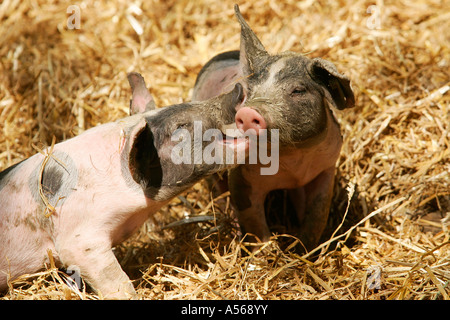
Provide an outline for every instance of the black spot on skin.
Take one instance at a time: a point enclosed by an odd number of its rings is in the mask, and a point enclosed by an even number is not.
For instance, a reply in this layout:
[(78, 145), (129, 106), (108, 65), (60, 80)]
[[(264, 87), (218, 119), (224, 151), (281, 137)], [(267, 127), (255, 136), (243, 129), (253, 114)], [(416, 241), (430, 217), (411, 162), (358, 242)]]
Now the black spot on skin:
[(51, 197), (56, 194), (57, 194), (60, 189), (62, 185), (62, 181), (63, 175), (62, 169), (55, 166), (54, 166), (45, 171), (45, 174), (43, 175), (42, 182), (43, 191), (47, 198)]
[(42, 164), (42, 160), (34, 170), (29, 179), (29, 188), (36, 202), (43, 204), (43, 202), (39, 193), (39, 183), (41, 184), (45, 196), (52, 206), (61, 205), (76, 188), (78, 180), (78, 171), (75, 163), (71, 157), (66, 153), (59, 151), (54, 151), (51, 157), (48, 159), (41, 177), (40, 174)]

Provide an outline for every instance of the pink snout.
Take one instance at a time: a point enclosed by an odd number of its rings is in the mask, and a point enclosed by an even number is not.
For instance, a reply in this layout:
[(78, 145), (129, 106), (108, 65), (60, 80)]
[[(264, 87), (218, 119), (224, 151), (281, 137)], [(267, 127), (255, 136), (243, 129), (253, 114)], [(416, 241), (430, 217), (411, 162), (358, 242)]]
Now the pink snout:
[(235, 118), (236, 126), (240, 131), (245, 132), (250, 129), (253, 129), (256, 133), (256, 135), (259, 135), (261, 129), (267, 129), (266, 123), (263, 117), (255, 110), (248, 107), (241, 107), (237, 112)]

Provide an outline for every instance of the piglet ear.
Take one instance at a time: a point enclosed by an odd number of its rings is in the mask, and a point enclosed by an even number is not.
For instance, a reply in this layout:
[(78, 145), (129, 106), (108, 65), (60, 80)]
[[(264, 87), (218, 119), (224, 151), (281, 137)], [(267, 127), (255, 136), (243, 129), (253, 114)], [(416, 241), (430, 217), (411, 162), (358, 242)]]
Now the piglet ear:
[(242, 70), (243, 75), (246, 76), (250, 75), (255, 72), (257, 64), (265, 57), (269, 55), (260, 41), (244, 19), (239, 9), (237, 3), (234, 7), (236, 16), (241, 26), (240, 51), (240, 63)]
[(130, 101), (130, 115), (138, 113), (143, 113), (155, 109), (155, 103), (153, 98), (146, 86), (144, 78), (140, 74), (135, 72), (130, 72), (132, 73), (128, 73), (128, 80), (130, 85), (132, 89), (132, 98)]
[(350, 85), (350, 81), (348, 77), (339, 73), (334, 65), (329, 61), (319, 58), (314, 58), (308, 68), (308, 72), (313, 79), (324, 86), (326, 89), (326, 93), (330, 101), (336, 108), (341, 109), (349, 108), (355, 106), (355, 97)]
[(131, 175), (135, 181), (143, 187), (145, 195), (150, 197), (155, 194), (162, 184), (162, 169), (160, 159), (155, 144), (153, 134), (144, 118), (131, 130), (130, 139), (131, 147), (129, 153), (129, 159), (128, 164)]

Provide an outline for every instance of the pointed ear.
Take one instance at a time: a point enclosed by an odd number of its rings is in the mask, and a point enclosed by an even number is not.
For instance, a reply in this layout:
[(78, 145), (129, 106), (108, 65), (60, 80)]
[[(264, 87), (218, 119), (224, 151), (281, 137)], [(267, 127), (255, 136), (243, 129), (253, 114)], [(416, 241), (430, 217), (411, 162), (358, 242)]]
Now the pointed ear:
[(143, 78), (140, 74), (135, 72), (130, 72), (132, 73), (128, 73), (128, 80), (132, 90), (132, 98), (130, 101), (130, 115), (138, 113), (143, 113), (155, 109), (155, 103), (153, 98), (147, 88), (145, 82)]
[(128, 164), (131, 175), (135, 181), (143, 187), (146, 195), (148, 195), (149, 191), (160, 188), (162, 183), (162, 169), (160, 159), (156, 148), (153, 134), (144, 118), (143, 120), (136, 125), (130, 132), (130, 141), (131, 147), (130, 147)]
[(350, 108), (355, 105), (355, 97), (350, 85), (350, 81), (348, 77), (339, 73), (334, 65), (330, 62), (320, 58), (314, 58), (308, 68), (308, 72), (313, 79), (324, 86), (327, 90), (326, 91), (327, 98), (336, 108), (341, 109)]
[(240, 62), (242, 70), (243, 75), (246, 76), (250, 75), (255, 72), (255, 68), (258, 63), (262, 57), (268, 56), (268, 54), (260, 41), (244, 19), (241, 13), (237, 4), (234, 7), (236, 16), (241, 26), (240, 53)]

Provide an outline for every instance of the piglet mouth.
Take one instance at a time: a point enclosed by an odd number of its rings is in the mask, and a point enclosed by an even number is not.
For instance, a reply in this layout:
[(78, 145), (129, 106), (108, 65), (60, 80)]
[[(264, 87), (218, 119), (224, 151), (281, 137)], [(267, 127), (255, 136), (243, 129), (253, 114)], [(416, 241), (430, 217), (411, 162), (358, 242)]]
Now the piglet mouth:
[(240, 145), (245, 144), (245, 148), (249, 147), (248, 146), (248, 137), (243, 134), (237, 127), (236, 123), (233, 123), (228, 125), (224, 125), (221, 127), (222, 137), (222, 143), (227, 146), (232, 147), (236, 147)]

